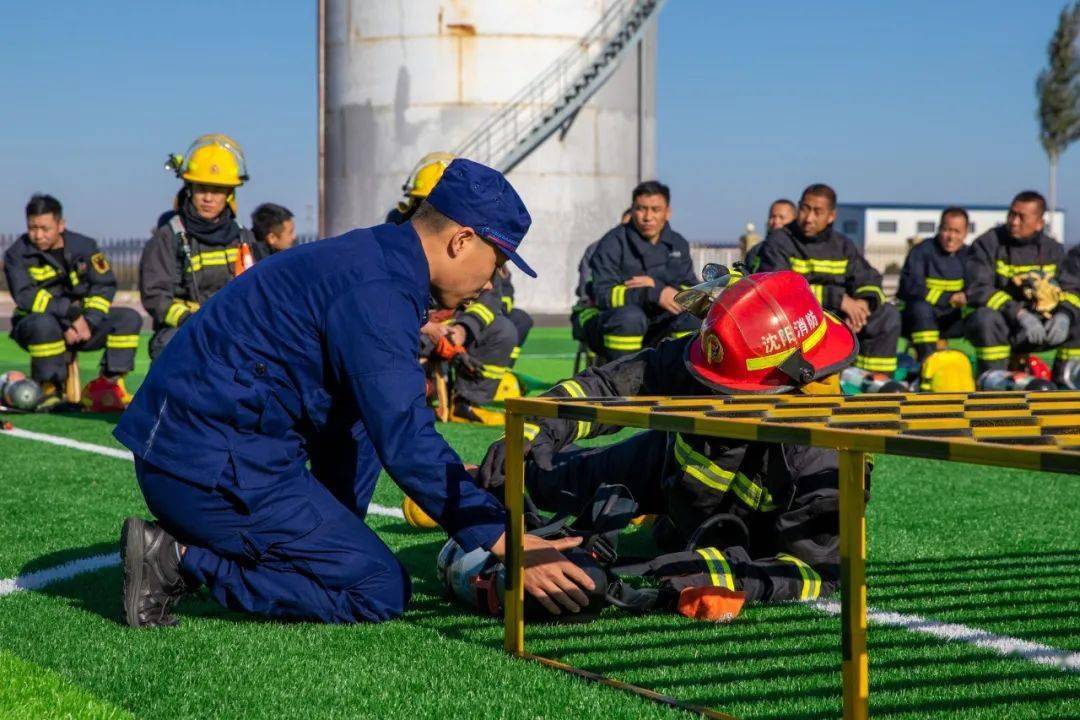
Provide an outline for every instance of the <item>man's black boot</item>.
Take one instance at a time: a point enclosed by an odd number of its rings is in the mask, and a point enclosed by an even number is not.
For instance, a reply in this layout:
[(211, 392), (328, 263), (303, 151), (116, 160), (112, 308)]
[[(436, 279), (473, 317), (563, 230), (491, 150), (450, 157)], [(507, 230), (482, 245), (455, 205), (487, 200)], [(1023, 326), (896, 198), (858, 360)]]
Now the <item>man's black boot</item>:
[(188, 584), (181, 569), (177, 541), (154, 522), (132, 517), (124, 521), (121, 536), (121, 563), (123, 574), (123, 603), (125, 622), (132, 627), (176, 626), (179, 621), (170, 611), (188, 590)]

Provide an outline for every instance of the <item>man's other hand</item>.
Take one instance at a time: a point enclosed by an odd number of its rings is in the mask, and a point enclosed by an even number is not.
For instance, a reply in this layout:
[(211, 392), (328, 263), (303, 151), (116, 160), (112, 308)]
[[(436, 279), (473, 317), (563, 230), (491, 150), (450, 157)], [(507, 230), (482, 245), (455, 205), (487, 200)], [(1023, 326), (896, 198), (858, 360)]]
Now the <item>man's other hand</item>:
[(953, 307), (963, 307), (967, 305), (967, 300), (965, 292), (961, 291), (952, 294), (949, 299), (949, 305)]
[[(574, 614), (589, 604), (586, 592), (595, 590), (595, 584), (585, 571), (566, 558), (561, 552), (580, 545), (582, 538), (576, 536), (552, 541), (526, 534), (524, 542), (523, 567), (523, 586), (526, 592), (533, 596), (552, 614), (561, 615), (564, 610)], [(505, 533), (490, 550), (501, 560), (505, 559)]]
[(624, 283), (625, 287), (628, 289), (655, 287), (655, 281), (651, 276), (645, 275), (641, 275), (632, 277)]
[(424, 335), (428, 337), (433, 341), (437, 342), (440, 338), (446, 336), (450, 329), (450, 326), (440, 322), (429, 321), (421, 327), (420, 332)]
[(853, 332), (857, 333), (861, 331), (869, 318), (870, 312), (868, 301), (853, 298), (845, 294), (841, 302), (840, 312), (845, 316), (845, 322)]
[(672, 315), (677, 315), (683, 312), (685, 309), (674, 300), (679, 291), (675, 288), (670, 286), (665, 286), (661, 291), (658, 303), (661, 308)]
[(71, 327), (64, 331), (63, 336), (66, 345), (76, 345), (89, 340), (92, 334), (88, 324), (83, 316), (79, 316), (72, 323)]

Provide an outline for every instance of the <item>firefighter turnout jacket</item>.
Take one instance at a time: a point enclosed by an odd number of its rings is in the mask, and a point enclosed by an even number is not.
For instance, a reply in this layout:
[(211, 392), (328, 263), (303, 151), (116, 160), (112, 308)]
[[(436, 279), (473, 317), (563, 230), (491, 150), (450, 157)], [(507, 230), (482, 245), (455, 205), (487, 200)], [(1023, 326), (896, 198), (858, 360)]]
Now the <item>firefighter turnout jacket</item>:
[[(629, 305), (636, 305), (651, 310), (657, 309), (661, 291), (667, 286), (682, 289), (698, 283), (693, 267), (689, 245), (683, 236), (665, 225), (655, 245), (644, 239), (631, 222), (613, 228), (600, 241), (589, 260), (592, 298), (601, 310), (615, 309)], [(643, 275), (651, 277), (655, 283), (653, 287), (627, 288), (625, 284), (630, 278)]]
[(239, 233), (232, 233), (230, 239), (223, 244), (214, 244), (198, 238), (186, 231), (180, 215), (174, 215), (168, 222), (157, 229), (144, 249), (140, 264), (140, 291), (143, 305), (153, 319), (155, 331), (178, 327), (205, 302), (225, 286), (234, 276), (234, 267), (241, 244), (245, 243), (254, 248), (256, 244), (254, 235), (250, 230), (238, 226)]
[[(662, 510), (677, 532), (676, 544), (685, 544), (704, 523), (725, 514), (728, 541), (700, 551), (712, 570), (713, 583), (745, 592), (748, 601), (812, 600), (838, 586), (838, 458), (834, 450), (651, 431), (592, 452), (598, 453), (589, 472), (601, 475), (603, 483), (632, 485), (636, 477), (656, 488), (663, 497)], [(590, 368), (570, 380), (563, 381), (544, 395), (555, 397), (696, 396), (714, 394), (690, 375), (684, 361), (693, 336), (665, 342), (607, 365)], [(543, 418), (525, 424), (525, 433), (531, 448), (547, 445), (553, 454), (580, 440), (618, 432), (622, 428), (590, 421)], [(549, 474), (529, 463), (530, 495), (543, 507), (540, 498), (564, 496), (573, 491), (558, 478), (545, 488), (545, 478), (561, 477), (557, 470)], [(630, 443), (661, 444), (660, 453), (621, 452), (619, 448)], [(583, 477), (564, 479), (579, 488)], [(583, 504), (591, 498), (576, 498)]]
[[(1023, 239), (1013, 238), (1005, 226), (998, 226), (983, 234), (972, 243), (966, 265), (965, 283), (968, 301), (974, 308), (984, 307), (1004, 313), (1008, 318), (1014, 318), (1025, 303), (1024, 289), (1013, 278), (1035, 272), (1066, 285), (1071, 284), (1067, 274), (1063, 278), (1061, 265), (1065, 257), (1063, 245), (1042, 232)], [(1073, 322), (1077, 321), (1080, 308), (1074, 297), (1066, 297), (1059, 307), (1069, 313)]]
[(52, 315), (66, 327), (75, 316), (83, 315), (91, 327), (99, 326), (108, 314), (116, 292), (116, 280), (106, 256), (93, 239), (70, 231), (64, 231), (63, 265), (50, 253), (39, 250), (24, 233), (4, 254), (4, 268), (8, 287), (17, 307), (16, 318), (35, 313)]
[(804, 235), (795, 221), (786, 226), (772, 231), (761, 245), (757, 267), (752, 267), (751, 272), (770, 272), (790, 269), (804, 276), (824, 309), (839, 315), (844, 294), (867, 302), (871, 311), (885, 303), (881, 274), (868, 263), (854, 243), (831, 225), (819, 235), (810, 237)]
[(944, 252), (936, 236), (927, 239), (912, 248), (905, 261), (899, 281), (898, 298), (905, 303), (924, 301), (936, 308), (948, 308), (950, 297), (955, 293), (965, 291), (964, 273), (969, 247), (963, 246), (955, 253)]

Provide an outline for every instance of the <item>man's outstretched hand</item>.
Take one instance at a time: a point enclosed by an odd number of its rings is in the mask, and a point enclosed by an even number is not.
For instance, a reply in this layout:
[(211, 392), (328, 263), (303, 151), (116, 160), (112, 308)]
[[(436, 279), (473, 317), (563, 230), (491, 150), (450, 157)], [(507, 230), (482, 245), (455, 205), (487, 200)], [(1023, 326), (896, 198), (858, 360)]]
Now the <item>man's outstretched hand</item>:
[[(588, 598), (584, 590), (595, 591), (595, 583), (583, 570), (565, 557), (562, 552), (580, 544), (583, 538), (577, 537), (563, 538), (551, 541), (526, 533), (524, 545), (523, 566), (523, 585), (526, 592), (534, 597), (552, 614), (559, 615), (565, 610), (575, 614), (588, 604)], [(505, 560), (505, 534), (496, 541), (491, 550), (500, 560)]]

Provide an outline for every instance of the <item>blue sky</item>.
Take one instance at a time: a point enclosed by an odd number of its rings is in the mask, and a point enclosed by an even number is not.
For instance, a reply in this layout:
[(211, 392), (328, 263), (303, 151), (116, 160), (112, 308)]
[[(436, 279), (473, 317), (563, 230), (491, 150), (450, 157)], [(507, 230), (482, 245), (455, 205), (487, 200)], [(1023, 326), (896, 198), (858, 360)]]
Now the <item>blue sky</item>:
[[(769, 201), (819, 179), (835, 185), (842, 201), (1004, 203), (1020, 188), (1046, 189), (1047, 163), (1038, 141), (1033, 83), (1063, 0), (932, 2), (921, 0), (736, 3), (713, 0), (670, 0), (661, 18), (658, 78), (659, 171), (674, 190), (675, 227), (692, 239), (733, 239), (748, 219), (760, 224)], [(22, 206), (30, 192), (42, 189), (59, 195), (74, 227), (99, 237), (144, 235), (176, 189), (176, 180), (160, 167), (170, 151), (181, 151), (199, 133), (216, 130), (236, 135), (247, 152), (252, 180), (239, 196), (245, 217), (258, 201), (275, 200), (293, 208), (302, 232), (313, 222), (316, 187), (314, 2), (267, 0), (259, 2), (85, 2), (41, 0), (32, 11), (6, 13), (0, 38), (0, 233), (22, 230)], [(1067, 220), (1069, 241), (1080, 242), (1080, 151), (1074, 147), (1061, 160), (1059, 205), (1075, 214)]]

